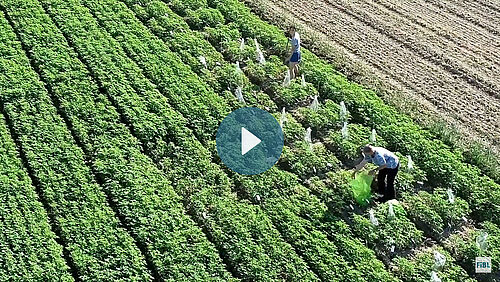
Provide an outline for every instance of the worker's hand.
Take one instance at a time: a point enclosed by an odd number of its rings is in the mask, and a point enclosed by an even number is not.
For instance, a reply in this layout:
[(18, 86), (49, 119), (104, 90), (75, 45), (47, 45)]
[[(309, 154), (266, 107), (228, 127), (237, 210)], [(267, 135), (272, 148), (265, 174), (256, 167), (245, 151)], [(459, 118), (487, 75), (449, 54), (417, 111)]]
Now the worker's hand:
[(371, 170), (370, 169), (369, 175), (375, 176), (374, 175), (376, 174), (377, 170), (375, 169)]

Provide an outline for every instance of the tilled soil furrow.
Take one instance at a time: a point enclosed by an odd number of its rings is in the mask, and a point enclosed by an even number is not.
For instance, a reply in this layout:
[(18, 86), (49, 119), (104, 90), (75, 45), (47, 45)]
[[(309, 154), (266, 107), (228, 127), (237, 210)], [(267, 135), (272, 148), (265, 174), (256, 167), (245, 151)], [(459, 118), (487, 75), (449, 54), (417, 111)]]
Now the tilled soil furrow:
[[(480, 72), (484, 75), (491, 76), (490, 71), (500, 72), (500, 60), (499, 49), (492, 46), (492, 40), (488, 40), (483, 43), (476, 40), (470, 40), (471, 38), (484, 38), (483, 36), (474, 32), (470, 36), (471, 30), (463, 28), (463, 23), (449, 24), (451, 20), (442, 21), (442, 24), (438, 19), (440, 14), (431, 14), (429, 21), (424, 15), (418, 15), (418, 10), (411, 10), (411, 6), (397, 5), (392, 2), (384, 0), (358, 0), (351, 3), (363, 6), (367, 5), (371, 8), (363, 10), (374, 18), (396, 31), (398, 35), (403, 34), (412, 37), (418, 43), (426, 45), (431, 45), (438, 51), (452, 57), (456, 60), (466, 63), (470, 67)], [(489, 42), (490, 46), (484, 47), (485, 43)], [(432, 11), (428, 11), (428, 16), (431, 12)], [(390, 22), (390, 25), (385, 22)]]
[(471, 22), (479, 27), (483, 28), (489, 32), (494, 35), (499, 35), (499, 31), (498, 26), (489, 22), (484, 16), (478, 16), (473, 14), (470, 9), (461, 7), (456, 5), (461, 3), (458, 1), (450, 2), (446, 3), (440, 0), (427, 0), (429, 4), (433, 5), (443, 11), (447, 11), (450, 13), (462, 18), (467, 21)]
[[(471, 17), (475, 19), (480, 20), (486, 23), (496, 29), (496, 34), (500, 35), (498, 29), (500, 25), (500, 14), (498, 8), (491, 4), (483, 3), (483, 1), (471, 0), (459, 0), (461, 1), (453, 0), (444, 0), (446, 5), (452, 5), (462, 13)], [(496, 5), (498, 6), (498, 2)]]
[[(474, 2), (478, 5), (483, 5), (487, 7), (487, 8), (495, 11), (498, 13), (500, 13), (500, 4), (497, 0), (497, 2), (495, 2), (488, 0), (471, 0)], [(468, 2), (470, 1), (466, 1), (464, 2)]]
[(296, 17), (300, 17), (313, 28), (321, 32), (365, 61), (371, 62), (375, 67), (385, 70), (402, 83), (412, 88), (443, 111), (445, 111), (465, 123), (467, 127), (485, 136), (489, 136), (492, 142), (497, 143), (500, 138), (500, 133), (495, 130), (500, 119), (500, 101), (469, 85), (455, 75), (450, 74), (440, 68), (417, 56), (393, 40), (382, 35), (372, 28), (361, 23), (357, 20), (342, 13), (326, 5), (320, 0), (301, 1), (301, 10), (292, 10), (291, 1), (272, 1), (279, 7), (283, 8)]
[[(248, 5), (261, 17), (276, 24), (283, 29), (292, 24), (297, 25), (302, 33), (303, 44), (327, 60), (350, 79), (355, 81), (370, 89), (377, 89), (380, 95), (386, 102), (395, 107), (400, 111), (407, 114), (420, 124), (426, 126), (441, 122), (455, 129), (460, 135), (459, 140), (465, 144), (471, 144), (478, 141), (498, 154), (499, 147), (492, 144), (490, 136), (486, 136), (468, 127), (468, 123), (462, 123), (450, 112), (434, 105), (406, 83), (385, 70), (377, 68), (373, 63), (365, 60), (345, 48), (345, 44), (336, 41), (311, 27), (301, 18), (292, 17), (282, 8), (267, 0), (244, 0)], [(429, 30), (446, 35), (441, 29), (435, 29), (429, 26)], [(419, 11), (401, 16), (409, 18)], [(452, 37), (457, 43), (456, 37)]]
[[(449, 48), (444, 44), (439, 44), (438, 38), (432, 38), (414, 26), (409, 22), (399, 17), (395, 17), (392, 13), (376, 9), (374, 6), (360, 3), (360, 1), (330, 0), (325, 0), (328, 4), (378, 31), (382, 34), (400, 43), (406, 48), (412, 51), (423, 58), (441, 67), (447, 71), (460, 77), (465, 81), (494, 97), (500, 98), (500, 76), (491, 74), (500, 74), (500, 69), (492, 66), (487, 67), (487, 62), (465, 50)], [(434, 43), (438, 40), (438, 44)], [(490, 70), (487, 72), (482, 70)]]
[(416, 3), (409, 3), (405, 1), (377, 0), (372, 0), (395, 12), (400, 14), (404, 17), (417, 23), (421, 26), (453, 42), (462, 48), (470, 50), (477, 54), (486, 58), (494, 64), (500, 66), (499, 44), (495, 43), (499, 40), (486, 30), (475, 25), (467, 20), (452, 14), (447, 13), (443, 10), (427, 4), (423, 1)]

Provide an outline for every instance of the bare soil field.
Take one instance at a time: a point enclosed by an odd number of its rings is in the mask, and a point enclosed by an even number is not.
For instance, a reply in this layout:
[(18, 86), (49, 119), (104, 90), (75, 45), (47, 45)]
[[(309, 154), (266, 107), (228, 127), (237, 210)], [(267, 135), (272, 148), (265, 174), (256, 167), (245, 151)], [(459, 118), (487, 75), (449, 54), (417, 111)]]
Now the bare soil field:
[[(465, 134), (485, 140), (498, 150), (500, 143), (500, 70), (500, 2), (488, 0), (427, 0), (398, 1), (394, 0), (294, 0), (245, 0), (260, 15), (283, 26), (292, 23), (298, 25), (307, 45), (314, 45), (317, 41), (330, 46), (324, 56), (334, 58), (348, 76), (355, 76), (356, 80), (372, 88), (384, 85), (392, 94), (382, 97), (408, 112), (418, 110), (410, 115), (419, 120), (418, 115), (435, 115), (460, 129)], [(383, 83), (363, 83), (371, 80), (367, 76), (379, 78)], [(405, 101), (414, 106), (405, 106)]]

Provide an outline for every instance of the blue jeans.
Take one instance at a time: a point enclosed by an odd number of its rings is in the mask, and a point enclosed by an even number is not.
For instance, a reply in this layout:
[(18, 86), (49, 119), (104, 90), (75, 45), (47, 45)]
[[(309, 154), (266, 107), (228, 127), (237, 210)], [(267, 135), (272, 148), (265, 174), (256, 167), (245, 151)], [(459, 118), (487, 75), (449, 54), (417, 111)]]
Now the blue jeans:
[(294, 52), (291, 57), (290, 60), (290, 62), (295, 63), (296, 63), (300, 62), (301, 58), (301, 53), (299, 52)]

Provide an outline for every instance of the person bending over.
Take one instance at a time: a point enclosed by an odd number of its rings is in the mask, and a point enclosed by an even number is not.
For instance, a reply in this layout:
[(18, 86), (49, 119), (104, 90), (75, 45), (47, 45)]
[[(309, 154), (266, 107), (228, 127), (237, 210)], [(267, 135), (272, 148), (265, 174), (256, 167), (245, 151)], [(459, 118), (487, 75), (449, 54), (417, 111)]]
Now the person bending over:
[(355, 168), (355, 173), (365, 167), (368, 162), (372, 163), (379, 167), (370, 171), (370, 175), (375, 175), (378, 171), (378, 193), (382, 195), (381, 201), (384, 202), (395, 198), (396, 194), (394, 184), (400, 165), (398, 157), (393, 153), (386, 149), (381, 147), (375, 147), (367, 144), (363, 149), (364, 158)]
[(291, 50), (290, 55), (286, 61), (288, 62), (289, 69), (290, 73), (290, 79), (292, 79), (296, 78), (299, 74), (299, 64), (301, 60), (301, 54), (300, 50), (301, 46), (301, 42), (299, 33), (296, 30), (294, 26), (291, 26), (288, 31), (290, 40), (291, 40)]

